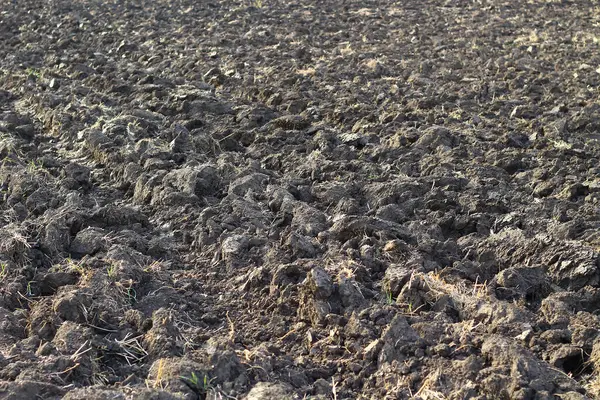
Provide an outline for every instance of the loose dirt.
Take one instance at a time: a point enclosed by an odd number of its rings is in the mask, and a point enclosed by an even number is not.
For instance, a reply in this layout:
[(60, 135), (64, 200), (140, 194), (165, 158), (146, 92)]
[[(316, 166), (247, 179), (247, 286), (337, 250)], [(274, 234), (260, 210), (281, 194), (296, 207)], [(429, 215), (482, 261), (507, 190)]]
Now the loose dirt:
[(345, 0), (153, 1), (0, 0), (0, 399), (439, 399), (583, 399), (600, 397), (600, 203), (600, 13), (594, 1), (349, 1)]

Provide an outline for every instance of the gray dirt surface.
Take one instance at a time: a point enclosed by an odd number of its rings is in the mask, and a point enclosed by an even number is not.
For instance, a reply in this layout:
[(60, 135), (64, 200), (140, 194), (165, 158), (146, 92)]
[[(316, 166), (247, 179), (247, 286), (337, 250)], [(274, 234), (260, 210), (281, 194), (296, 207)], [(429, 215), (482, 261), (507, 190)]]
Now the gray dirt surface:
[(596, 2), (563, 0), (402, 1), (164, 0), (0, 0), (0, 400), (59, 399), (423, 399), (600, 399), (600, 16)]

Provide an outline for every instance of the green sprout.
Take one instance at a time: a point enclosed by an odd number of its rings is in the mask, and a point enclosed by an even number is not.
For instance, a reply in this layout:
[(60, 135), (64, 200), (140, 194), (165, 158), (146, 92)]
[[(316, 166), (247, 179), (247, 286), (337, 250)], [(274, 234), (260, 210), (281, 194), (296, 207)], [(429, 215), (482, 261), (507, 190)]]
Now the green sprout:
[(32, 67), (26, 69), (26, 72), (28, 76), (32, 76), (39, 79), (41, 76), (41, 74), (39, 70), (34, 68), (30, 68)]
[(190, 377), (181, 376), (180, 378), (185, 382), (192, 388), (196, 390), (200, 393), (205, 394), (212, 388), (211, 383), (212, 379), (209, 379), (205, 373), (202, 380), (199, 375), (192, 371)]
[(116, 278), (117, 271), (117, 267), (116, 263), (111, 263), (107, 268), (107, 273), (109, 278), (114, 279)]
[(128, 288), (127, 289), (127, 296), (131, 304), (135, 304), (137, 301), (137, 293), (134, 288), (130, 287)]
[(68, 271), (73, 271), (79, 274), (80, 275), (84, 275), (86, 271), (85, 267), (83, 264), (86, 259), (86, 258), (82, 259), (80, 262), (76, 262), (70, 258), (66, 258), (65, 260), (66, 266)]
[(3, 281), (8, 275), (8, 267), (7, 263), (0, 263), (0, 281)]
[(36, 162), (35, 160), (31, 160), (28, 165), (28, 171), (29, 173), (33, 173), (38, 170), (42, 168), (42, 163), (41, 161), (37, 163)]
[(394, 304), (393, 294), (392, 294), (391, 290), (387, 290), (389, 291), (386, 291), (386, 301), (388, 305), (390, 305)]
[(386, 282), (383, 287), (383, 292), (384, 290), (386, 304), (391, 305), (392, 305), (395, 303), (395, 299), (394, 299), (392, 290), (390, 286), (389, 282)]
[[(193, 372), (191, 374), (191, 378), (187, 378), (191, 384), (198, 387), (199, 385), (199, 377), (195, 374), (197, 373)], [(206, 380), (206, 375), (205, 378)]]

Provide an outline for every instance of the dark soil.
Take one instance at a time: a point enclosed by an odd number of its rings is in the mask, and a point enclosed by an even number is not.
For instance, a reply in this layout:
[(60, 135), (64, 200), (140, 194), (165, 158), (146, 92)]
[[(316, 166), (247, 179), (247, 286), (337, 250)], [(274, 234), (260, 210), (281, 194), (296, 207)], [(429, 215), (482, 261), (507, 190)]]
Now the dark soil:
[(583, 399), (600, 397), (600, 13), (595, 2), (580, 1), (336, 0), (152, 1), (0, 0), (0, 399), (482, 399)]

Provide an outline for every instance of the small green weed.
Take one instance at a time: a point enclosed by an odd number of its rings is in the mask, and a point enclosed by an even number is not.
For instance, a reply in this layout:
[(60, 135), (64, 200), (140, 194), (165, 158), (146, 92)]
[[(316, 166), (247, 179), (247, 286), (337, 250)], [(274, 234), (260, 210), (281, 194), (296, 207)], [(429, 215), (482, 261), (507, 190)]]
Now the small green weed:
[(109, 278), (114, 279), (116, 278), (117, 272), (118, 271), (117, 264), (115, 263), (111, 263), (107, 268), (107, 273)]
[(128, 288), (127, 289), (127, 297), (131, 304), (135, 304), (137, 301), (137, 293), (134, 288), (130, 287)]
[(0, 263), (0, 282), (5, 280), (8, 275), (8, 265), (5, 263)]
[(388, 305), (392, 305), (396, 303), (396, 299), (394, 299), (394, 296), (391, 288), (389, 282), (385, 282), (382, 288), (383, 294), (385, 297), (385, 303)]
[(34, 77), (38, 79), (41, 77), (41, 72), (37, 69), (33, 68), (29, 67), (31, 68), (27, 68), (26, 71), (25, 71), (28, 76), (30, 76)]
[(389, 305), (393, 305), (395, 302), (392, 292), (389, 290), (387, 290), (386, 293), (386, 303)]
[(42, 161), (40, 161), (36, 162), (36, 160), (32, 160), (28, 163), (27, 168), (27, 172), (31, 174), (34, 174), (35, 172), (43, 170), (43, 165)]
[(205, 394), (209, 392), (212, 388), (211, 381), (205, 373), (202, 379), (200, 376), (192, 371), (190, 377), (181, 376), (180, 378), (191, 388), (195, 391), (200, 394)]
[[(183, 379), (187, 379), (191, 384), (197, 387), (200, 386), (199, 383), (199, 378), (195, 372), (192, 372), (190, 378), (182, 377)], [(206, 376), (204, 378), (206, 381)]]
[(76, 262), (70, 258), (66, 258), (65, 260), (67, 271), (72, 272), (70, 271), (75, 272), (82, 276), (85, 274), (86, 270), (84, 264), (88, 257), (84, 257), (83, 259), (78, 262)]

